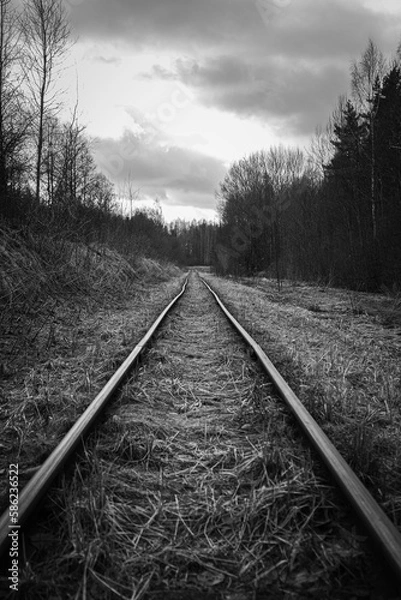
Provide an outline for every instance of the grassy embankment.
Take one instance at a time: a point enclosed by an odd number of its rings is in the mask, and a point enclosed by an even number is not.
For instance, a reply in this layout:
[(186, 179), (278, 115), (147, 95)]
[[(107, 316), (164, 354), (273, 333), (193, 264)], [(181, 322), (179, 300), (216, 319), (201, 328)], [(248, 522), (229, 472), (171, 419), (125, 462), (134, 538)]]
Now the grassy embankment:
[(401, 424), (401, 306), (399, 295), (371, 294), (286, 282), (280, 292), (273, 280), (244, 280), (240, 283), (209, 276), (208, 280), (242, 323), (259, 342), (336, 446), (395, 523), (401, 527), (401, 448), (399, 443)]
[[(19, 462), (21, 486), (50, 452), (112, 373), (123, 360), (176, 290), (183, 274), (177, 267), (141, 257), (131, 261), (104, 246), (75, 244), (54, 236), (36, 236), (32, 233), (23, 235), (2, 226), (0, 233), (0, 332), (2, 341), (0, 359), (1, 397), (1, 417), (0, 472), (5, 474), (9, 462)], [(6, 497), (4, 488), (0, 508), (5, 509)]]
[(138, 373), (124, 384), (120, 398), (107, 410), (103, 424), (88, 438), (76, 469), (59, 480), (44, 503), (36, 527), (28, 533), (30, 564), (22, 572), (25, 598), (115, 598), (151, 600), (221, 600), (330, 598), (340, 600), (357, 597), (386, 598), (369, 555), (336, 491), (329, 485), (269, 384), (200, 282), (193, 276), (187, 293), (164, 326)]
[[(48, 239), (24, 240), (4, 230), (1, 259), (3, 312), (2, 409), (4, 433), (0, 450), (3, 470), (11, 457), (21, 465), (21, 484), (32, 474), (119, 363), (178, 286), (182, 272), (142, 258), (134, 264), (105, 248), (79, 246)], [(394, 520), (400, 523), (399, 454), (398, 446), (400, 418), (398, 399), (400, 381), (396, 299), (351, 295), (343, 291), (304, 286), (288, 286), (279, 294), (269, 282), (263, 282), (263, 289), (252, 289), (210, 276), (211, 281), (247, 328), (255, 335), (342, 452)], [(89, 471), (77, 471), (67, 499), (70, 511), (69, 551), (55, 560), (54, 568), (67, 567), (65, 583), (70, 591), (77, 583), (82, 593), (92, 585), (108, 597), (126, 597), (126, 590), (117, 585), (121, 595), (112, 592), (120, 559), (127, 562), (135, 536), (138, 551), (123, 568), (143, 568), (143, 578), (137, 573), (134, 598), (145, 596), (150, 581), (162, 577), (156, 556), (151, 566), (144, 559), (142, 544), (159, 543), (159, 519), (170, 510), (174, 532), (195, 534), (194, 525), (180, 504), (181, 484), (202, 484), (206, 464), (213, 486), (222, 484), (220, 476), (235, 477), (255, 475), (255, 499), (274, 484), (259, 477), (260, 447), (254, 454), (240, 444), (233, 464), (226, 446), (234, 443), (230, 435), (250, 436), (249, 424), (243, 420), (251, 396), (256, 403), (249, 415), (257, 437), (261, 406), (259, 395), (245, 391), (245, 401), (213, 428), (200, 422), (199, 439), (192, 448), (184, 434), (181, 448), (176, 426), (170, 431), (163, 408), (159, 416), (154, 405), (139, 404), (145, 412), (140, 419), (143, 431), (151, 434), (152, 442), (143, 442), (133, 423), (112, 418), (93, 448), (86, 449)], [(354, 565), (359, 556), (350, 539), (347, 549), (326, 537), (326, 542), (333, 545), (324, 565), (310, 572), (298, 558), (279, 557), (288, 578), (285, 586), (276, 569), (267, 574), (262, 555), (251, 559), (244, 545), (244, 571), (279, 590), (312, 588), (315, 595), (328, 584), (337, 586), (343, 577), (340, 563)], [(148, 499), (159, 492), (145, 479), (165, 463), (162, 454), (173, 449), (175, 464), (164, 484), (180, 491), (177, 499), (169, 497), (155, 512), (136, 514), (134, 508), (114, 500), (134, 492)], [(210, 496), (195, 502), (204, 508), (204, 515), (195, 514), (196, 527), (200, 527), (210, 545), (216, 528), (222, 529), (230, 547), (241, 549), (242, 528), (227, 529), (227, 516)], [(191, 389), (182, 388), (181, 375), (168, 374), (155, 387), (168, 397), (184, 403), (178, 412), (199, 411), (203, 405), (208, 419), (209, 404)], [(194, 571), (192, 582), (200, 589), (226, 586), (228, 574), (201, 561)], [(309, 516), (298, 528), (300, 559), (310, 541)], [(38, 591), (58, 582), (49, 570), (47, 582), (35, 581), (35, 573), (24, 572)], [(126, 482), (133, 465), (146, 469), (130, 492)], [(35, 552), (54, 543), (55, 539), (40, 533), (33, 538)], [(141, 525), (139, 532), (121, 525), (132, 509)], [(274, 460), (264, 457), (262, 472), (270, 465), (281, 472), (282, 459), (273, 448)], [(163, 563), (168, 572), (170, 545), (163, 544)], [(180, 555), (185, 563), (193, 561), (194, 552)], [(136, 392), (148, 399), (149, 391), (142, 385)], [(110, 461), (110, 468), (100, 472), (100, 463)], [(209, 383), (215, 387), (210, 402), (216, 401), (216, 380)], [(217, 481), (214, 471), (216, 463), (222, 470)], [(246, 521), (238, 508), (238, 526)], [(296, 489), (295, 505), (298, 510), (300, 488)], [(70, 565), (75, 565), (73, 578), (67, 576)], [(170, 576), (177, 582), (177, 572), (171, 567)], [(254, 551), (261, 545), (256, 535)], [(286, 484), (292, 483), (285, 468)], [(283, 523), (274, 518), (280, 532)], [(224, 448), (219, 446), (224, 429)], [(75, 580), (80, 565), (82, 578)], [(332, 548), (339, 550), (334, 561)], [(230, 513), (230, 524), (237, 519)], [(377, 312), (383, 300), (383, 312)]]

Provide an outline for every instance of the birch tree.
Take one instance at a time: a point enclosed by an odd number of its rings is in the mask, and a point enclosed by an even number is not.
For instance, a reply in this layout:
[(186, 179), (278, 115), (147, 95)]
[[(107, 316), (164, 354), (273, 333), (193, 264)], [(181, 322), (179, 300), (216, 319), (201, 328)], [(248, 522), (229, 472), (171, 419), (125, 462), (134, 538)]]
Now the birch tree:
[(25, 139), (29, 121), (24, 109), (23, 96), (21, 92), (21, 79), (18, 67), (20, 58), (19, 37), (19, 30), (16, 13), (11, 5), (11, 0), (0, 0), (0, 192), (3, 202), (7, 197), (9, 185), (11, 184), (12, 174), (16, 169), (17, 156)]
[(384, 57), (382, 53), (370, 38), (366, 49), (361, 58), (358, 62), (354, 62), (351, 73), (352, 92), (360, 112), (367, 121), (370, 133), (371, 144), (370, 151), (371, 175), (370, 197), (372, 226), (372, 234), (375, 241), (377, 237), (377, 214), (376, 181), (375, 128), (375, 121), (380, 102), (380, 94), (376, 93), (381, 87), (385, 71), (386, 65)]
[(57, 107), (55, 84), (59, 67), (70, 46), (71, 40), (71, 34), (65, 8), (61, 0), (27, 0), (22, 19), (22, 31), (25, 49), (25, 65), (28, 83), (36, 115), (36, 149), (35, 190), (36, 200), (40, 201), (42, 160), (44, 140), (44, 125), (46, 116)]

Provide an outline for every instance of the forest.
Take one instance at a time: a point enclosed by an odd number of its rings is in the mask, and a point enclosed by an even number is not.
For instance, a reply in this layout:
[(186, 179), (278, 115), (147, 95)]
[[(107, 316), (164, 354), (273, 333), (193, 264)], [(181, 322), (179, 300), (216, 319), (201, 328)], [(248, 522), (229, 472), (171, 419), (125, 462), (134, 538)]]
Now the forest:
[(338, 99), (338, 105), (325, 127), (318, 127), (308, 149), (279, 146), (260, 150), (233, 163), (216, 191), (218, 223), (179, 220), (166, 224), (159, 206), (123, 213), (113, 184), (97, 167), (93, 154), (93, 144), (79, 120), (77, 106), (72, 110), (69, 122), (61, 121), (58, 115), (64, 98), (57, 91), (57, 76), (74, 40), (62, 2), (25, 0), (22, 11), (16, 12), (10, 0), (0, 0), (0, 216), (4, 225), (16, 229), (26, 236), (48, 234), (74, 242), (106, 245), (128, 257), (145, 256), (187, 265), (207, 264), (223, 275), (252, 275), (260, 273), (270, 277), (324, 282), (334, 285), (372, 291), (397, 288), (401, 281), (401, 50), (388, 60), (371, 39), (359, 60), (354, 61), (350, 75), (350, 97)]
[(354, 62), (351, 71), (351, 94), (349, 98), (339, 98), (338, 106), (325, 129), (318, 129), (307, 151), (281, 146), (259, 151), (236, 162), (231, 166), (218, 191), (220, 222), (216, 240), (214, 263), (218, 273), (252, 274), (263, 272), (278, 279), (287, 278), (314, 281), (324, 281), (328, 284), (370, 291), (399, 287), (401, 280), (401, 62), (400, 47), (394, 60), (388, 61), (370, 39), (361, 59)]

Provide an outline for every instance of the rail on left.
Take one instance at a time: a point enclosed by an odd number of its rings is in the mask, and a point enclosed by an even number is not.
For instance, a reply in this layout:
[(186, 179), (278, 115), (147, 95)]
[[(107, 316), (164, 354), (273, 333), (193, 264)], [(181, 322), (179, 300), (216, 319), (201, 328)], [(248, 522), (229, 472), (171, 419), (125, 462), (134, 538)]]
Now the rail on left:
[(186, 278), (181, 290), (166, 306), (128, 356), (89, 405), (64, 437), (18, 495), (18, 519), (16, 523), (14, 513), (9, 506), (0, 517), (0, 557), (6, 552), (12, 542), (10, 531), (24, 526), (57, 475), (61, 473), (67, 462), (98, 419), (111, 399), (135, 365), (142, 354), (149, 345), (154, 335), (169, 313), (183, 295), (186, 289), (188, 278)]

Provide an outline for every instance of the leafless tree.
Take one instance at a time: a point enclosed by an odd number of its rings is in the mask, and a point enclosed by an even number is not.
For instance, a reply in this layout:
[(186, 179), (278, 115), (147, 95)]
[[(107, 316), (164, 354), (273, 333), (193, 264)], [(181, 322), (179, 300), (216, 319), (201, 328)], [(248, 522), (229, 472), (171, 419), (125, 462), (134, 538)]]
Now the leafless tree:
[(0, 0), (0, 192), (3, 199), (7, 196), (8, 187), (11, 182), (13, 172), (17, 170), (17, 156), (20, 151), (26, 135), (29, 122), (24, 106), (21, 90), (21, 74), (18, 68), (20, 59), (19, 32), (16, 13), (11, 5), (11, 0)]
[[(355, 62), (351, 72), (353, 93), (361, 112), (364, 111), (369, 126), (371, 143), (370, 154), (371, 172), (370, 201), (371, 205), (372, 225), (373, 238), (377, 239), (377, 217), (376, 184), (375, 127), (375, 119), (378, 108), (378, 104), (375, 100), (375, 93), (381, 86), (385, 72), (386, 66), (386, 62), (382, 53), (370, 38), (368, 45), (359, 62)], [(380, 104), (380, 94), (378, 97)]]
[(269, 151), (262, 154), (263, 161), (274, 190), (272, 209), (272, 237), (271, 235), (272, 253), (275, 261), (277, 282), (279, 289), (281, 285), (282, 273), (281, 258), (284, 250), (283, 245), (286, 236), (284, 231), (285, 227), (285, 220), (283, 217), (287, 209), (291, 205), (294, 189), (300, 182), (305, 170), (305, 157), (302, 151), (297, 149), (288, 148), (281, 146), (269, 148)]
[(28, 83), (36, 114), (37, 123), (36, 146), (35, 191), (37, 202), (40, 198), (41, 177), (45, 115), (56, 108), (56, 99), (55, 82), (60, 64), (71, 44), (71, 33), (65, 9), (62, 0), (27, 0), (22, 18), (22, 32), (25, 49), (25, 65)]
[(359, 61), (354, 61), (351, 70), (351, 78), (352, 92), (357, 108), (361, 111), (366, 111), (371, 106), (374, 90), (377, 83), (381, 83), (386, 69), (386, 62), (382, 53), (370, 38), (368, 44)]
[(137, 188), (134, 181), (131, 168), (129, 169), (124, 182), (124, 200), (128, 200), (130, 209), (129, 210), (129, 215), (132, 220), (134, 212), (133, 207), (134, 202), (139, 198), (140, 188)]

